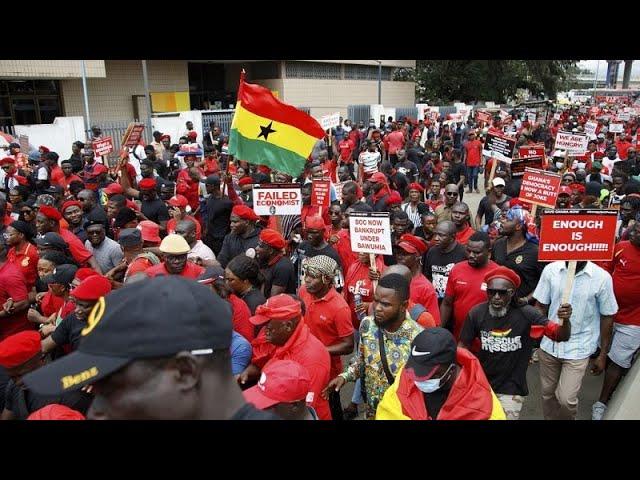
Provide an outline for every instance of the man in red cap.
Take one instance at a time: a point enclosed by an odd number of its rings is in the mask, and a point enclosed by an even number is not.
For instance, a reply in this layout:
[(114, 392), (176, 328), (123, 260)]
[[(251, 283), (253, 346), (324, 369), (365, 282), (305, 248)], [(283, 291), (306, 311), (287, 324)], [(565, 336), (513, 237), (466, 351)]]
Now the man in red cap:
[(196, 233), (196, 239), (201, 241), (201, 232), (202, 228), (200, 222), (195, 217), (188, 215), (188, 211), (192, 211), (187, 198), (179, 194), (174, 196), (167, 202), (169, 211), (171, 217), (167, 223), (167, 233), (170, 234), (175, 233), (175, 229), (178, 222), (184, 220), (190, 220), (195, 223)]
[(246, 401), (263, 410), (268, 410), (285, 420), (319, 420), (315, 410), (307, 405), (307, 401), (314, 395), (311, 389), (311, 377), (306, 369), (297, 362), (290, 360), (276, 360), (266, 365), (262, 372), (258, 384), (243, 392)]
[(50, 206), (42, 205), (39, 209), (36, 219), (36, 228), (39, 234), (43, 235), (49, 232), (53, 232), (59, 234), (67, 244), (70, 252), (76, 262), (81, 266), (88, 265), (99, 273), (102, 273), (99, 265), (91, 253), (87, 250), (78, 237), (65, 228), (60, 228), (59, 221), (63, 218), (58, 210)]
[(4, 157), (0, 162), (0, 191), (7, 193), (12, 189), (20, 185), (28, 185), (28, 182), (26, 178), (19, 173), (21, 173), (16, 166), (16, 160), (11, 157)]
[(230, 233), (225, 236), (220, 252), (217, 258), (223, 268), (226, 268), (227, 263), (236, 256), (242, 254), (246, 254), (255, 259), (255, 249), (259, 241), (260, 228), (256, 224), (260, 219), (253, 210), (245, 205), (235, 205), (231, 211), (230, 222), (231, 229)]
[(469, 349), (476, 340), (480, 342), (479, 350), (476, 354), (491, 385), (504, 409), (507, 419), (517, 420), (528, 391), (526, 375), (533, 344), (532, 338), (539, 338), (544, 336), (559, 342), (568, 340), (571, 333), (571, 325), (569, 321), (572, 311), (571, 304), (562, 304), (557, 313), (562, 325), (550, 320), (535, 308), (528, 305), (520, 306), (515, 300), (515, 293), (520, 284), (520, 278), (514, 271), (502, 266), (492, 270), (485, 275), (487, 301), (477, 305), (469, 311), (460, 336), (460, 345)]
[(260, 378), (260, 373), (269, 363), (280, 360), (289, 360), (296, 361), (308, 371), (311, 376), (310, 394), (308, 401), (322, 420), (331, 420), (331, 414), (328, 401), (321, 396), (322, 389), (329, 383), (330, 361), (330, 356), (326, 348), (319, 339), (312, 334), (308, 326), (302, 319), (302, 306), (300, 301), (287, 294), (281, 294), (270, 298), (267, 302), (256, 309), (256, 315), (250, 318), (251, 323), (257, 326), (265, 325), (260, 334), (252, 343), (254, 349), (251, 363), (240, 376), (238, 380), (241, 385), (256, 381)]
[(65, 348), (65, 353), (76, 350), (79, 344), (81, 337), (81, 332), (87, 325), (87, 320), (94, 307), (99, 300), (110, 292), (112, 288), (111, 283), (106, 277), (99, 275), (91, 275), (83, 280), (70, 292), (70, 296), (74, 298), (75, 307), (73, 312), (63, 318), (63, 319), (57, 326), (50, 324), (44, 326), (40, 332), (43, 337), (42, 344), (42, 350), (45, 354), (58, 346)]
[(369, 180), (371, 184), (372, 192), (371, 196), (367, 199), (367, 203), (372, 207), (375, 212), (382, 212), (387, 211), (387, 201), (390, 194), (391, 196), (391, 190), (388, 184), (388, 180), (385, 174), (378, 172), (373, 174)]
[(563, 185), (560, 188), (556, 204), (556, 208), (562, 209), (571, 208), (571, 200), (572, 190), (568, 187)]
[(296, 279), (294, 266), (289, 257), (283, 254), (287, 243), (278, 231), (270, 229), (263, 229), (259, 235), (259, 242), (256, 247), (256, 257), (261, 267), (262, 273), (265, 279), (263, 286), (263, 293), (266, 298), (283, 293), (296, 293)]
[(421, 272), (422, 264), (422, 258), (428, 249), (426, 243), (422, 238), (409, 234), (403, 234), (400, 238), (395, 250), (395, 257), (398, 264), (404, 265), (411, 270), (412, 278), (410, 285), (410, 300), (423, 306), (434, 318), (436, 325), (440, 325), (440, 313), (437, 296), (433, 286)]
[[(354, 347), (354, 330), (349, 306), (343, 297), (337, 293), (333, 285), (336, 272), (338, 266), (335, 260), (323, 255), (318, 255), (308, 259), (303, 267), (304, 271), (304, 285), (299, 288), (299, 295), (305, 305), (304, 319), (310, 330), (326, 347), (331, 357), (331, 365), (330, 378), (333, 378), (342, 372), (342, 365), (341, 356), (352, 354)], [(333, 419), (338, 420), (344, 419), (339, 393), (331, 392), (329, 400)]]
[(238, 185), (240, 190), (240, 194), (239, 195), (246, 206), (253, 207), (253, 181), (251, 177), (247, 176), (242, 178), (238, 181)]
[[(441, 307), (441, 322), (442, 326), (452, 331), (457, 342), (465, 320), (470, 309), (476, 305), (486, 301), (486, 286), (485, 277), (488, 272), (499, 266), (489, 259), (490, 255), (490, 239), (488, 234), (483, 232), (476, 232), (470, 238), (466, 246), (467, 260), (455, 264), (450, 273)], [(452, 317), (454, 321), (453, 325), (450, 324)]]
[(24, 420), (32, 413), (49, 404), (55, 403), (65, 405), (82, 413), (86, 413), (92, 401), (92, 396), (87, 393), (80, 391), (73, 392), (57, 396), (40, 395), (24, 387), (22, 377), (44, 365), (44, 358), (42, 354), (40, 334), (36, 331), (31, 330), (14, 334), (0, 342), (0, 366), (4, 368), (10, 379), (6, 387), (5, 405), (0, 420)]
[(155, 179), (151, 178), (143, 178), (138, 184), (139, 190), (139, 194), (141, 201), (141, 209), (142, 213), (146, 219), (154, 222), (160, 226), (162, 231), (166, 231), (167, 223), (169, 219), (169, 213), (167, 207), (164, 202), (157, 197), (157, 183)]

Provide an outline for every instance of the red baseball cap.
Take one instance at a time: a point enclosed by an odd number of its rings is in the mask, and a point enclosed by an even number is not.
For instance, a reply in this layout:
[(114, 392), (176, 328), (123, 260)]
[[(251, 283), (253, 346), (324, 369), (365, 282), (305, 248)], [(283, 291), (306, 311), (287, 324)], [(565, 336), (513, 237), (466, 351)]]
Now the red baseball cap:
[(153, 242), (158, 244), (162, 241), (159, 235), (160, 226), (154, 222), (147, 220), (144, 221), (140, 222), (137, 228), (141, 229), (141, 234), (143, 241)]
[(100, 275), (98, 272), (91, 268), (86, 267), (82, 267), (77, 270), (75, 275), (75, 279), (79, 280), (81, 282), (92, 276)]
[(252, 404), (257, 408), (263, 410), (280, 403), (291, 403), (303, 400), (310, 404), (313, 400), (313, 392), (311, 392), (311, 378), (306, 368), (293, 360), (277, 360), (268, 363), (263, 370), (258, 384), (243, 392), (246, 401)]
[(254, 325), (262, 325), (272, 320), (286, 321), (300, 316), (302, 311), (300, 302), (294, 299), (290, 296), (286, 294), (280, 294), (269, 298), (264, 304), (258, 306), (255, 311), (256, 315), (249, 318), (250, 322)]
[(28, 416), (26, 420), (85, 420), (85, 417), (79, 412), (61, 404), (50, 404), (40, 409), (35, 411)]
[(1, 160), (0, 161), (0, 166), (8, 165), (11, 164), (11, 165), (15, 164), (15, 159), (14, 159), (11, 157), (6, 157)]
[(187, 198), (182, 195), (178, 194), (171, 198), (167, 203), (171, 206), (184, 208), (188, 205), (188, 201)]
[(197, 132), (195, 131), (189, 131), (187, 135), (187, 137), (193, 139), (197, 138)]
[(388, 197), (386, 202), (388, 204), (386, 205), (401, 204), (402, 202), (402, 198), (398, 192), (394, 190), (391, 193)]
[(572, 191), (568, 186), (562, 185), (564, 186), (561, 186), (559, 191), (559, 195), (562, 194), (572, 195)]
[(23, 364), (37, 355), (41, 353), (41, 342), (40, 333), (35, 330), (27, 330), (15, 334), (5, 338), (0, 344), (0, 366), (7, 368), (12, 368)]
[(100, 163), (96, 163), (93, 169), (93, 175), (96, 176), (108, 172), (108, 168), (102, 164)]

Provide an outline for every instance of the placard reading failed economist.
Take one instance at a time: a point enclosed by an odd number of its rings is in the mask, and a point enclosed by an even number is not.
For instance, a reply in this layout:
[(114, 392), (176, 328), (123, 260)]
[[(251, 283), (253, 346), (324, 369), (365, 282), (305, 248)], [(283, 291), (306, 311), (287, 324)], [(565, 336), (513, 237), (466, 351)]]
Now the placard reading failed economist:
[(561, 209), (542, 212), (539, 251), (538, 257), (540, 261), (609, 261), (613, 258), (618, 211), (612, 210), (585, 210)]
[(257, 184), (253, 186), (253, 198), (254, 212), (258, 215), (273, 215), (277, 216), (286, 215), (300, 215), (302, 207), (301, 189), (299, 184)]
[(351, 247), (353, 252), (369, 253), (387, 255), (393, 255), (391, 240), (391, 227), (388, 213), (380, 213), (352, 212), (349, 217), (350, 229)]

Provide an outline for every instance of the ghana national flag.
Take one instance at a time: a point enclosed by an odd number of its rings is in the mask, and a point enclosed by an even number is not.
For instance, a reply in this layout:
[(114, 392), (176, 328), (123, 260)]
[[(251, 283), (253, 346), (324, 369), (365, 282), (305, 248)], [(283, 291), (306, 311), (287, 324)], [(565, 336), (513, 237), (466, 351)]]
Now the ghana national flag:
[(270, 90), (261, 86), (244, 82), (244, 71), (241, 76), (236, 108), (230, 131), (229, 153), (239, 159), (252, 163), (261, 165), (296, 176), (301, 172), (316, 142), (326, 134), (317, 121), (312, 117), (290, 105), (285, 104), (274, 97)]

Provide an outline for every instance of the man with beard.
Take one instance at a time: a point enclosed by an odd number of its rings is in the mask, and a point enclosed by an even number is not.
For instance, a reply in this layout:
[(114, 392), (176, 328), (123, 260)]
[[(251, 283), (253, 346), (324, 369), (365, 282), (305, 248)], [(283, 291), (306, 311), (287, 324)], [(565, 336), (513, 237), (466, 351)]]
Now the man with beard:
[(480, 342), (480, 348), (477, 354), (484, 371), (509, 420), (518, 420), (525, 397), (528, 393), (526, 374), (532, 349), (532, 337), (538, 338), (544, 335), (555, 341), (562, 342), (568, 340), (571, 334), (571, 324), (569, 320), (572, 313), (571, 304), (564, 304), (559, 307), (556, 317), (562, 321), (562, 325), (550, 320), (532, 306), (520, 304), (517, 300), (516, 291), (520, 284), (520, 279), (514, 271), (504, 267), (498, 267), (485, 275), (487, 301), (477, 305), (469, 311), (460, 339), (460, 345), (469, 349), (475, 340)]
[(378, 405), (385, 391), (393, 384), (395, 377), (407, 361), (411, 350), (411, 341), (424, 329), (411, 319), (407, 311), (410, 293), (409, 281), (400, 274), (388, 274), (380, 279), (374, 294), (374, 315), (365, 317), (360, 324), (360, 342), (358, 354), (344, 372), (331, 380), (322, 393), (325, 400), (333, 391), (338, 392), (348, 382), (355, 382), (358, 378), (362, 378), (362, 388), (365, 393), (367, 407), (365, 417), (373, 420)]
[(226, 268), (227, 263), (236, 256), (242, 254), (246, 254), (252, 258), (255, 258), (255, 249), (259, 241), (259, 234), (261, 229), (255, 224), (261, 218), (256, 215), (254, 211), (245, 205), (237, 205), (232, 208), (230, 219), (231, 232), (225, 236), (220, 252), (217, 258), (223, 268)]
[(259, 235), (259, 242), (256, 247), (256, 257), (261, 267), (262, 273), (265, 279), (263, 290), (265, 298), (285, 293), (295, 293), (296, 289), (296, 279), (294, 266), (289, 257), (285, 256), (283, 252), (286, 245), (285, 240), (279, 232), (271, 229), (263, 229)]
[(466, 259), (466, 252), (464, 247), (455, 240), (456, 228), (453, 222), (449, 221), (443, 221), (438, 223), (435, 229), (434, 234), (435, 245), (429, 249), (425, 257), (423, 267), (423, 272), (427, 279), (432, 282), (440, 302), (444, 298), (447, 286), (448, 277), (452, 269), (455, 264)]

